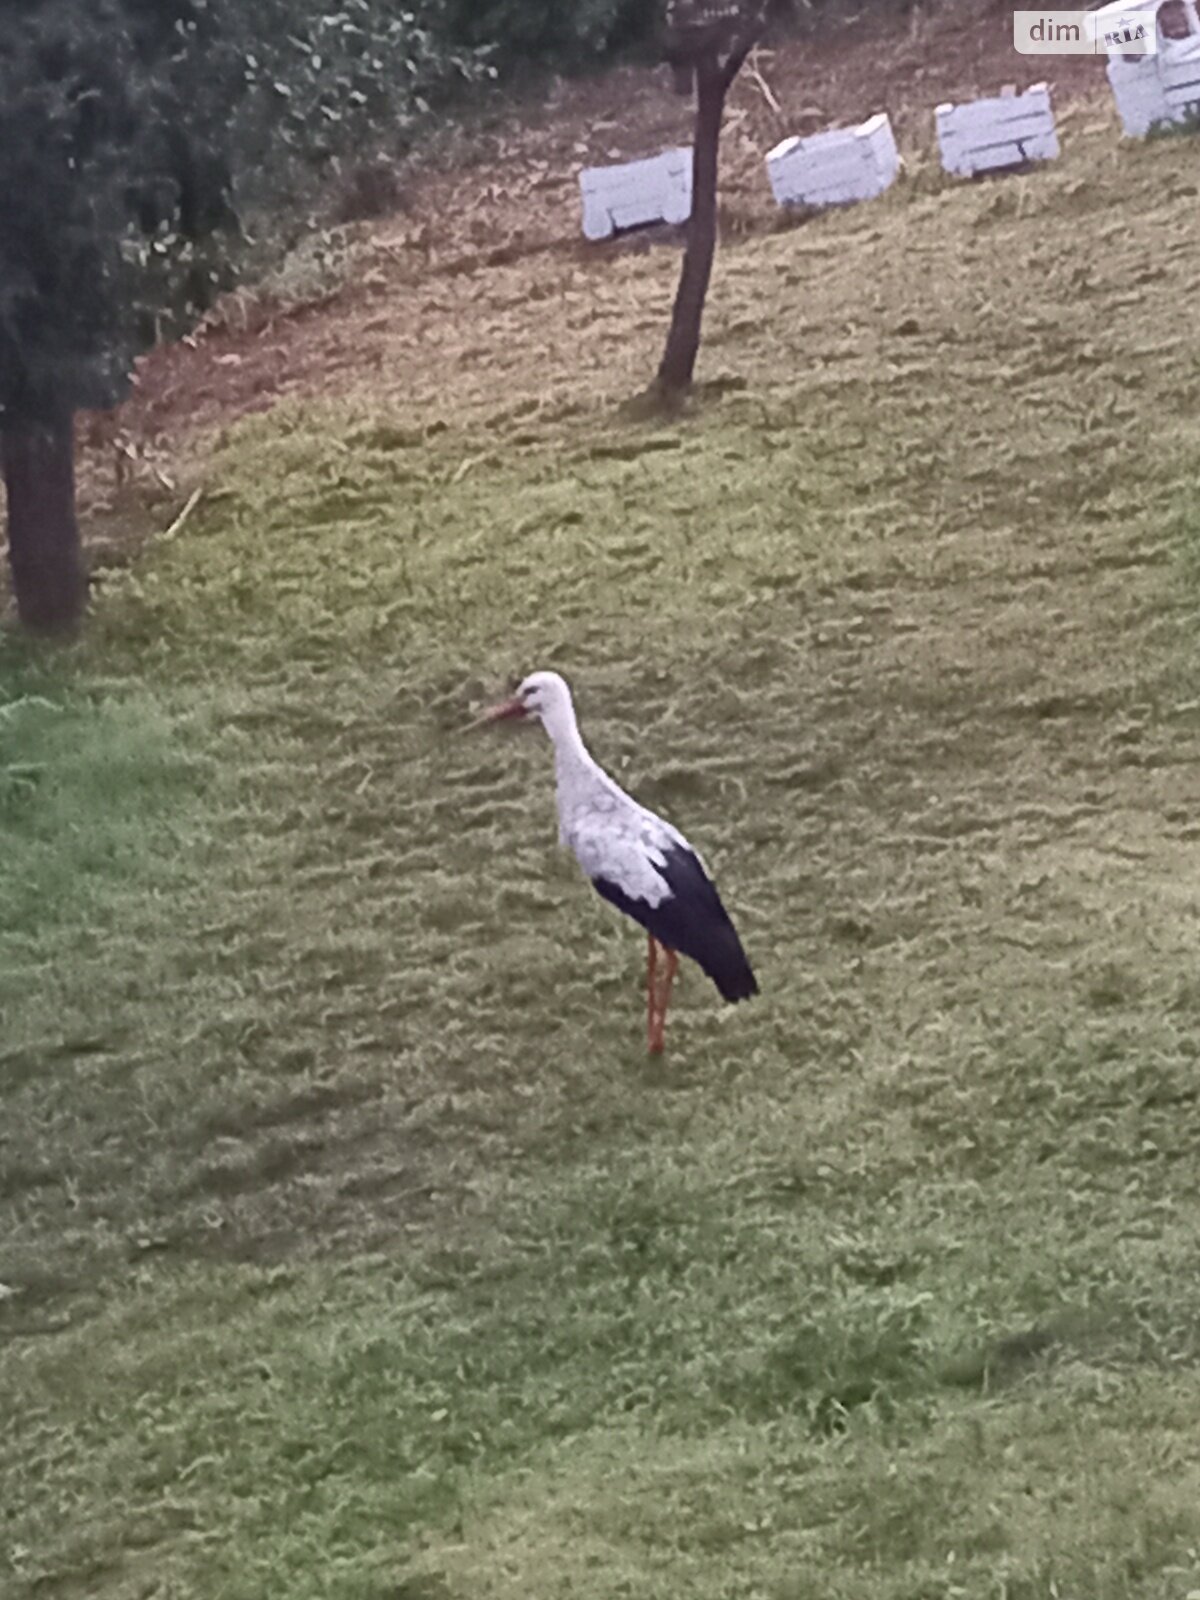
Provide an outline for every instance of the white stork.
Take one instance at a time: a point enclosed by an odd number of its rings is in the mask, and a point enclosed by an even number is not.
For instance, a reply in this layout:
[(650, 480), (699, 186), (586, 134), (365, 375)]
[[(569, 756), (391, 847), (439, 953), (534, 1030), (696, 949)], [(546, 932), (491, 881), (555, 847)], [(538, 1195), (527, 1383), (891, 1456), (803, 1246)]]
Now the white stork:
[(593, 759), (580, 736), (568, 685), (559, 674), (540, 670), (525, 678), (513, 696), (484, 713), (474, 726), (510, 718), (540, 720), (554, 744), (560, 845), (571, 850), (600, 895), (638, 922), (649, 936), (647, 990), (649, 1051), (655, 1055), (663, 1051), (666, 1014), (680, 952), (696, 961), (729, 1003), (752, 997), (759, 988), (734, 927), (698, 854), (672, 825), (631, 799)]

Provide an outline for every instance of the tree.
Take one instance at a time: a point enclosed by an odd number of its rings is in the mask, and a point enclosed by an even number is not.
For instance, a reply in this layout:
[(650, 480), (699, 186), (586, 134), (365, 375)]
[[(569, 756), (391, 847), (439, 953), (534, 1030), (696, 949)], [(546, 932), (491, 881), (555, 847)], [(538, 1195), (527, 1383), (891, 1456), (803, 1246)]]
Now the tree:
[(188, 253), (197, 238), (229, 218), (227, 171), (219, 160), (206, 163), (199, 143), (164, 115), (170, 71), (154, 74), (178, 51), (192, 8), (189, 0), (104, 0), (84, 6), (73, 0), (44, 0), (8, 16), (0, 41), (0, 460), (7, 492), (9, 557), (20, 619), (33, 630), (54, 631), (72, 628), (83, 610), (86, 588), (75, 509), (73, 417), (76, 409), (109, 407), (125, 394), (133, 354), (154, 335), (144, 296), (170, 257)]
[(686, 93), (695, 85), (696, 106), (693, 151), (692, 205), (683, 262), (664, 354), (650, 392), (656, 399), (675, 404), (691, 386), (700, 342), (702, 321), (716, 247), (719, 142), (727, 93), (746, 59), (765, 29), (770, 0), (668, 0), (666, 53), (679, 91)]
[(95, 227), (93, 218), (112, 201), (109, 174), (87, 161), (92, 187), (86, 191), (76, 177), (89, 147), (103, 143), (101, 101), (115, 105), (122, 62), (119, 36), (107, 61), (101, 55), (94, 64), (95, 96), (81, 94), (76, 48), (57, 32), (53, 6), (9, 19), (0, 46), (0, 459), (8, 495), (10, 560), (23, 621), (39, 629), (68, 625), (83, 606), (84, 582), (74, 510), (72, 415), (77, 406), (108, 403), (115, 390), (106, 352), (120, 337), (106, 315), (112, 308), (94, 292), (119, 264), (119, 257)]
[(239, 215), (277, 218), (310, 197), (317, 178), (341, 153), (413, 128), (448, 84), (475, 71), (477, 60), (445, 44), (444, 0), (260, 0), (22, 0), (7, 7), (0, 35), (0, 464), (7, 492), (9, 559), (20, 618), (30, 629), (70, 630), (83, 612), (86, 588), (74, 499), (73, 417), (76, 410), (109, 407), (124, 397), (135, 356), (161, 337), (192, 323), (234, 279), (250, 244)]

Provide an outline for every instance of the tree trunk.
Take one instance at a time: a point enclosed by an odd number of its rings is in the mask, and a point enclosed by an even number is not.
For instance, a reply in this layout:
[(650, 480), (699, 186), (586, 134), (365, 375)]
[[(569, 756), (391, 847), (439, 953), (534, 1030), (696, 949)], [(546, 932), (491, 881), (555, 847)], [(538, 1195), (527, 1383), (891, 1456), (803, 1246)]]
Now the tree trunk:
[(701, 337), (701, 325), (716, 247), (718, 154), (725, 99), (730, 82), (721, 66), (715, 49), (695, 61), (695, 77), (697, 102), (693, 160), (692, 203), (685, 253), (666, 346), (654, 386), (663, 397), (680, 397), (691, 385)]
[(68, 411), (51, 420), (12, 422), (0, 432), (0, 458), (7, 495), (9, 559), (20, 621), (29, 629), (42, 632), (69, 631), (81, 618), (86, 598), (86, 584), (75, 506), (73, 417)]

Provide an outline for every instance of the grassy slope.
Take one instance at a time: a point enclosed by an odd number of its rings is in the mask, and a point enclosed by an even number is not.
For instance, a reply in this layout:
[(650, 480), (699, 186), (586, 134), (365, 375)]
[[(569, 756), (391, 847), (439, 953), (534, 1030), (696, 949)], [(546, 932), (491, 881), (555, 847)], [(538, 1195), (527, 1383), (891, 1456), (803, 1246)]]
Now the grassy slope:
[[(563, 301), (529, 304), (518, 267), (470, 285), (478, 344), (444, 367), (440, 431), (422, 435), (400, 397), (286, 410), (236, 429), (212, 456), (213, 499), (188, 533), (109, 585), (90, 641), (66, 662), (3, 657), (0, 1045), (0, 1334), (0, 1581), (11, 1596), (478, 1597), (1162, 1597), (1200, 1586), (1196, 893), (1197, 742), (1190, 486), (1197, 458), (1195, 354), (1177, 330), (1197, 288), (1194, 151), (1177, 141), (1117, 153), (1109, 128), (1074, 138), (1059, 170), (979, 188), (917, 181), (878, 205), (726, 252), (717, 281), (707, 368), (744, 375), (684, 424), (651, 431), (614, 422), (609, 400), (650, 364), (673, 264), (664, 255), (561, 268)], [(762, 1002), (722, 1013), (697, 976), (685, 982), (665, 1064), (646, 1063), (638, 986), (642, 946), (553, 856), (547, 752), (536, 737), (447, 738), (482, 692), (534, 663), (570, 672), (597, 753), (690, 831), (713, 861), (761, 972)]]

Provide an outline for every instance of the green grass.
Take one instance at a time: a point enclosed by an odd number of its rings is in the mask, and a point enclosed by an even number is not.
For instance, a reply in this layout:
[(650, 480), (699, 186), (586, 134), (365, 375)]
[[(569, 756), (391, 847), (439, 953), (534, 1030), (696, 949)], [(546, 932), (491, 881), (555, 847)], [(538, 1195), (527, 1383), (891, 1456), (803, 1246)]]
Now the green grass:
[[(181, 536), (106, 583), (86, 642), (47, 659), (9, 642), (0, 661), (0, 1094), (1, 1586), (8, 1597), (446, 1600), (536, 1596), (804, 1600), (1180, 1600), (1200, 1584), (1200, 1170), (1193, 1130), (1200, 1037), (1196, 934), (1196, 376), (1180, 320), (1196, 289), (1194, 181), (1179, 143), (1115, 152), (1108, 133), (1076, 139), (1059, 169), (993, 185), (904, 190), (869, 208), (727, 250), (715, 286), (708, 372), (739, 374), (680, 423), (648, 429), (616, 420), (610, 401), (652, 354), (672, 262), (644, 256), (587, 268), (603, 317), (521, 303), (521, 266), (473, 287), (485, 354), (447, 372), (437, 418), (391, 394), (280, 408), (213, 443), (207, 501)], [(640, 943), (554, 855), (548, 750), (536, 733), (455, 734), (510, 673), (551, 664), (570, 674), (596, 754), (689, 832), (712, 862), (761, 976), (762, 999), (728, 1011), (689, 973), (660, 1064), (643, 1053)], [(486, 337), (492, 317), (525, 319), (526, 368)], [(617, 305), (640, 317), (626, 345), (605, 343)]]

